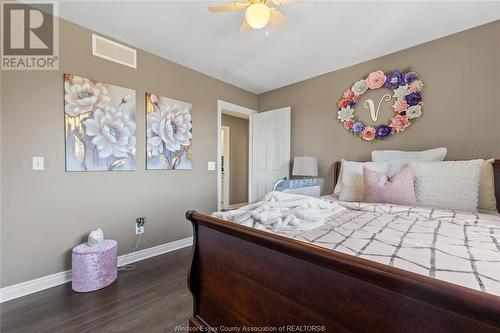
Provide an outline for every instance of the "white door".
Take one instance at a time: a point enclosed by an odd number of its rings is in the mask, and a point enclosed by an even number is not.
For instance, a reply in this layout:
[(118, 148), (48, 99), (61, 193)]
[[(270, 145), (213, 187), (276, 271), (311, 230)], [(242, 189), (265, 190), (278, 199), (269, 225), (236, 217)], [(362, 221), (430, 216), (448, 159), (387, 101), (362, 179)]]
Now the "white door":
[(275, 182), (281, 178), (289, 176), (290, 157), (291, 125), (291, 107), (277, 109), (259, 113), (252, 116), (252, 196), (251, 201), (255, 201), (273, 189)]

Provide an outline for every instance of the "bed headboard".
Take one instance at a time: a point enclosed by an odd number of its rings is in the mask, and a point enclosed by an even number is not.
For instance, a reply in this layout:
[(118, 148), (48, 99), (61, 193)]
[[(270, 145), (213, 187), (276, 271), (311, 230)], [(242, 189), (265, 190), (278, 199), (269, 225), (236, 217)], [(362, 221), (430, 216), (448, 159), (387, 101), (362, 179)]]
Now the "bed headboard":
[(493, 164), (494, 175), (495, 181), (495, 191), (497, 206), (497, 211), (499, 211), (500, 213), (500, 160), (496, 159)]
[[(500, 213), (500, 160), (496, 159), (493, 164), (494, 177), (495, 183), (495, 190), (497, 205), (497, 209)], [(336, 161), (333, 166), (334, 170), (334, 185), (335, 187), (337, 181), (340, 170), (341, 163), (340, 161)]]

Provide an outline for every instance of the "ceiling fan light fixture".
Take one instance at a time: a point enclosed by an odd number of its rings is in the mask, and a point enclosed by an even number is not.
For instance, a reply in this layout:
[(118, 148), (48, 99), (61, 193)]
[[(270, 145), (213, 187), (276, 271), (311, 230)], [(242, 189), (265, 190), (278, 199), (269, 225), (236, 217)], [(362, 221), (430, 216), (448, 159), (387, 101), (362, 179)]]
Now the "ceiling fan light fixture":
[(270, 8), (266, 4), (257, 2), (259, 3), (254, 3), (249, 6), (246, 11), (245, 16), (248, 23), (252, 28), (257, 29), (263, 28), (269, 21), (271, 13)]

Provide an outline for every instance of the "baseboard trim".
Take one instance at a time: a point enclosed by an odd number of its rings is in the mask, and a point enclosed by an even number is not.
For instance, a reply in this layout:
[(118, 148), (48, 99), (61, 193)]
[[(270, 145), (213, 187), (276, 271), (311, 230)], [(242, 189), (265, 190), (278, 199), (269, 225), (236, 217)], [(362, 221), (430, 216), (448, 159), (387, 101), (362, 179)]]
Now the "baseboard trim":
[(192, 245), (193, 243), (193, 237), (189, 237), (183, 239), (163, 244), (153, 247), (137, 251), (129, 254), (123, 255), (118, 257), (118, 267), (124, 265), (132, 263), (163, 254)]
[(66, 283), (71, 281), (72, 273), (70, 269), (66, 271), (60, 272), (52, 274), (35, 279), (23, 282), (5, 287), (0, 289), (0, 303), (1, 303), (18, 298), (27, 295), (50, 288)]
[[(0, 303), (1, 303), (34, 293), (40, 291), (60, 285), (71, 281), (72, 275), (71, 269), (31, 280), (8, 286), (0, 289)], [(193, 237), (189, 237), (183, 239), (163, 244), (153, 247), (145, 249), (128, 254), (122, 255), (118, 257), (118, 266), (120, 266), (136, 262), (173, 251), (193, 245)]]

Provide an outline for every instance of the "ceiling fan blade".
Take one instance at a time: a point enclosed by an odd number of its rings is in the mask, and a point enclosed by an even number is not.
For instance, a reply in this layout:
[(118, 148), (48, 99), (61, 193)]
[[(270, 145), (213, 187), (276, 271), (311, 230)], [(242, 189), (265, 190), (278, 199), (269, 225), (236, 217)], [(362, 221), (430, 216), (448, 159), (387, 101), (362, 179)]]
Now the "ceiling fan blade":
[(272, 0), (272, 2), (276, 5), (286, 5), (294, 2), (297, 0)]
[(248, 3), (231, 3), (227, 4), (215, 6), (212, 6), (208, 7), (208, 10), (213, 13), (216, 13), (228, 11), (234, 11), (242, 9), (248, 6), (250, 4)]
[(275, 8), (271, 8), (270, 23), (275, 26), (279, 28), (283, 28), (286, 24), (287, 22), (286, 18)]
[(240, 27), (239, 31), (240, 33), (244, 33), (250, 30), (250, 27), (246, 19), (244, 19)]

